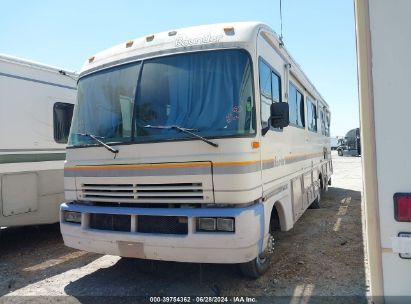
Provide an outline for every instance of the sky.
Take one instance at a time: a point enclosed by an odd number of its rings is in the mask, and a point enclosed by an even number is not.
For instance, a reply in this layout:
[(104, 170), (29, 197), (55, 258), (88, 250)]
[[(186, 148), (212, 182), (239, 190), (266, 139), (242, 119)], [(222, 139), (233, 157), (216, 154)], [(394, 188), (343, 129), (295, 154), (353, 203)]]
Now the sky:
[[(0, 20), (0, 53), (6, 54), (64, 68), (68, 70), (79, 71), (85, 60), (96, 53), (120, 43), (142, 36), (172, 29), (210, 23), (244, 21), (263, 21), (279, 34), (281, 26), (279, 4), (279, 0), (190, 0), (144, 0), (72, 0), (68, 1), (48, 0), (2, 0), (2, 16)], [(331, 112), (331, 136), (342, 136), (349, 130), (359, 126), (356, 61), (354, 10), (352, 0), (282, 0), (283, 32), (285, 46), (330, 106)]]

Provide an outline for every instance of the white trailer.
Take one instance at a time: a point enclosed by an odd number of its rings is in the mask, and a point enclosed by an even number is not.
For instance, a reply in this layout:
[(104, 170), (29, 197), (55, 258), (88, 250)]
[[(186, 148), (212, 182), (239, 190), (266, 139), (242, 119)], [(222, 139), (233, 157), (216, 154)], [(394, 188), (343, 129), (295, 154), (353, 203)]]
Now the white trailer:
[(232, 23), (201, 26), (170, 31), (131, 40), (89, 58), (80, 74), (78, 90), (78, 106), (74, 114), (65, 167), (65, 202), (61, 207), (61, 231), (66, 245), (83, 250), (127, 257), (188, 262), (223, 263), (239, 263), (246, 276), (259, 277), (266, 269), (273, 250), (273, 233), (279, 230), (289, 230), (309, 206), (319, 207), (320, 189), (325, 189), (330, 181), (332, 169), (329, 135), (330, 113), (328, 105), (285, 49), (275, 33), (265, 25), (258, 23)]
[[(409, 140), (410, 128), (408, 123), (411, 111), (411, 103), (406, 93), (411, 83), (411, 63), (410, 59), (411, 49), (410, 31), (411, 27), (411, 2), (407, 0), (388, 1), (384, 0), (355, 0), (359, 91), (361, 119), (361, 134), (363, 163), (366, 234), (368, 258), (370, 266), (370, 294), (378, 300), (384, 300), (379, 296), (385, 296), (386, 302), (409, 303), (411, 294), (410, 282), (411, 264), (411, 165), (410, 159), (411, 141)], [(408, 298), (394, 298), (390, 296), (408, 296)]]
[(69, 131), (73, 109), (76, 98), (76, 74), (53, 67), (5, 55), (0, 55), (0, 226), (4, 227), (59, 222), (59, 204), (64, 197), (63, 184), (63, 171), (65, 155), (65, 148)]

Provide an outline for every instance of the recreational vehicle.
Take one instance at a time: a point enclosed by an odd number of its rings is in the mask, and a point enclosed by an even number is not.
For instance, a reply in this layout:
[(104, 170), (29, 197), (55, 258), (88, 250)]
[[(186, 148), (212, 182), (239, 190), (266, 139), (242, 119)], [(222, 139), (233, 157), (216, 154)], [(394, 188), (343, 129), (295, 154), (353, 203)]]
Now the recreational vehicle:
[(388, 1), (382, 0), (355, 0), (356, 16), (357, 53), (360, 107), (364, 189), (367, 254), (369, 265), (370, 293), (375, 303), (409, 303), (411, 294), (410, 282), (411, 264), (411, 163), (409, 159), (411, 147), (409, 136), (410, 128), (408, 124), (411, 111), (411, 104), (408, 98), (403, 96), (404, 88), (408, 88), (411, 82), (411, 63), (409, 59), (411, 51), (411, 39), (405, 38), (410, 36), (411, 21), (410, 16), (411, 2), (407, 0)]
[(128, 41), (90, 57), (86, 62), (79, 76), (77, 105), (70, 134), (64, 173), (66, 202), (61, 205), (61, 231), (66, 245), (83, 250), (126, 257), (187, 262), (222, 263), (238, 263), (246, 275), (257, 278), (267, 269), (269, 259), (274, 249), (274, 232), (290, 230), (308, 207), (319, 207), (321, 189), (326, 189), (332, 173), (330, 145), (330, 113), (328, 105), (286, 50), (276, 34), (267, 25), (246, 22), (200, 26), (169, 31)]
[(59, 205), (64, 197), (63, 172), (65, 153), (65, 149), (70, 127), (73, 108), (76, 98), (76, 74), (45, 65), (0, 54), (0, 223), (1, 227), (52, 223), (59, 222)]

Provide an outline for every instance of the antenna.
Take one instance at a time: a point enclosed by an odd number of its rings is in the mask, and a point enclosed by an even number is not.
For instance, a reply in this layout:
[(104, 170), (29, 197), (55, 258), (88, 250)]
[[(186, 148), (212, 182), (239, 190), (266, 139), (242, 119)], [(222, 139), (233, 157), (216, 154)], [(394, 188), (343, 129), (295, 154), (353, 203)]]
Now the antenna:
[(280, 27), (281, 25), (280, 32), (280, 36), (279, 38), (280, 42), (280, 46), (283, 46), (284, 45), (283, 38), (283, 29), (282, 12), (282, 0), (280, 0), (279, 5), (280, 3)]

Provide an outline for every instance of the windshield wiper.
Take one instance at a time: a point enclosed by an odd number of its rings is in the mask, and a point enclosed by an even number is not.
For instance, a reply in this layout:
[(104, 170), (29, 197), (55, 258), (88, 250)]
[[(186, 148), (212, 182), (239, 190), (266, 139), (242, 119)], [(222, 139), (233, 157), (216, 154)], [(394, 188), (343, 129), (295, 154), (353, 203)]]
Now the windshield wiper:
[(95, 135), (86, 133), (74, 133), (77, 135), (90, 137), (91, 138), (97, 142), (111, 152), (115, 154), (119, 153), (119, 150), (110, 146), (99, 139)]
[(193, 137), (201, 140), (210, 145), (214, 147), (218, 147), (218, 144), (209, 140), (208, 139), (201, 136), (190, 131), (198, 131), (195, 129), (191, 129), (185, 128), (175, 125), (163, 126), (159, 125), (155, 126), (149, 125), (147, 125), (143, 127), (145, 128), (162, 129), (175, 129), (180, 131)]

